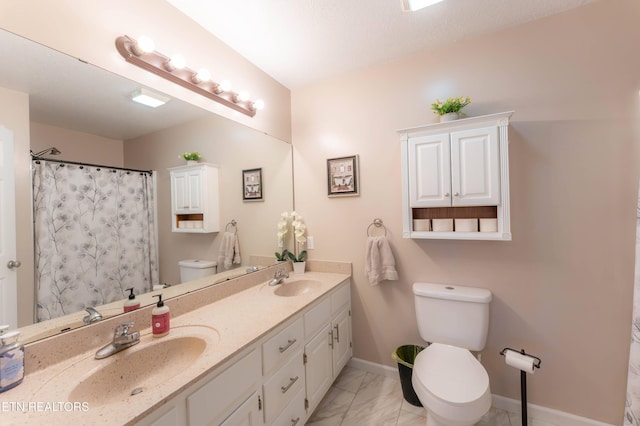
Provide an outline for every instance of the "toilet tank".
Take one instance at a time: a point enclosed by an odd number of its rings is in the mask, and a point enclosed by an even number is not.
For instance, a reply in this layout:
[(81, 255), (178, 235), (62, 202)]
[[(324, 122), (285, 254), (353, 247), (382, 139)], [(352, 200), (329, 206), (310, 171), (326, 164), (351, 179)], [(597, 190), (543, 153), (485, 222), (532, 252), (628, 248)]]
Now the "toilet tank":
[(179, 261), (180, 275), (181, 282), (185, 282), (190, 281), (207, 276), (215, 274), (217, 271), (217, 264), (215, 261), (198, 259), (190, 259)]
[(413, 288), (418, 329), (421, 336), (425, 341), (432, 343), (437, 342), (465, 348), (472, 351), (479, 351), (484, 348), (488, 332), (489, 322), (489, 307), (492, 297), (491, 292), (487, 289), (444, 284), (424, 283), (414, 283)]

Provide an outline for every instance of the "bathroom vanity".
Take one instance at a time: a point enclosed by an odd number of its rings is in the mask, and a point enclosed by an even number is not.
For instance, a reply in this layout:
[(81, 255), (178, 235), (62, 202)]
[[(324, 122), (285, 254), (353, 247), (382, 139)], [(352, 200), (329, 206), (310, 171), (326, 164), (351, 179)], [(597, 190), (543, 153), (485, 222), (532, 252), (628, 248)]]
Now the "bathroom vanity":
[[(69, 402), (69, 410), (49, 411), (13, 408), (2, 413), (2, 423), (90, 424), (95, 423), (164, 425), (211, 424), (304, 424), (351, 356), (350, 264), (343, 264), (339, 272), (314, 272), (311, 264), (312, 271), (286, 279), (282, 285), (270, 286), (266, 283), (276, 269), (272, 267), (167, 301), (172, 313), (171, 333), (163, 338), (151, 338), (149, 326), (150, 313), (147, 307), (105, 322), (92, 333), (85, 328), (39, 342), (27, 348), (27, 359), (31, 364), (23, 383), (13, 390), (0, 394), (0, 403), (19, 402), (38, 404)], [(110, 340), (116, 324), (131, 320), (141, 325), (141, 343), (103, 360), (94, 360), (95, 351)], [(83, 352), (58, 354), (73, 347), (74, 339), (83, 339)]]

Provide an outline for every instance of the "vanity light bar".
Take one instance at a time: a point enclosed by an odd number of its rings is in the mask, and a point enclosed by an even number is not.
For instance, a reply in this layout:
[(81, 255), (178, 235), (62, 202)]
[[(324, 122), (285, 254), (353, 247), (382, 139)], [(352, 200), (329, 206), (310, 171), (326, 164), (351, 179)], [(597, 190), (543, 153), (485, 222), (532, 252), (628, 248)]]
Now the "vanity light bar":
[(192, 91), (251, 117), (255, 116), (257, 110), (263, 108), (265, 103), (261, 100), (251, 101), (247, 92), (232, 92), (229, 81), (223, 81), (219, 84), (211, 81), (206, 70), (194, 71), (185, 66), (180, 68), (173, 66), (172, 59), (158, 52), (152, 48), (145, 48), (141, 45), (143, 40), (138, 41), (126, 35), (117, 38), (115, 44), (120, 55), (128, 62), (184, 87)]

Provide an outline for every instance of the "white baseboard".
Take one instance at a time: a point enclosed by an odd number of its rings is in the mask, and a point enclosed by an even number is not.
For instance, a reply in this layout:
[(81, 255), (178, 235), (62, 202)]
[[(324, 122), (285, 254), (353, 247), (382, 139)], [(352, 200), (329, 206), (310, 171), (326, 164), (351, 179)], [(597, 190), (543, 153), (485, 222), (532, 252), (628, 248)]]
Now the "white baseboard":
[[(549, 408), (529, 403), (527, 405), (527, 417), (561, 426), (613, 426), (613, 425)], [(398, 378), (398, 372), (396, 367), (391, 367), (356, 358), (352, 358), (348, 365), (355, 368), (375, 374), (394, 378)], [(512, 413), (521, 413), (521, 401), (493, 394), (492, 395), (492, 406), (498, 409), (506, 410)]]

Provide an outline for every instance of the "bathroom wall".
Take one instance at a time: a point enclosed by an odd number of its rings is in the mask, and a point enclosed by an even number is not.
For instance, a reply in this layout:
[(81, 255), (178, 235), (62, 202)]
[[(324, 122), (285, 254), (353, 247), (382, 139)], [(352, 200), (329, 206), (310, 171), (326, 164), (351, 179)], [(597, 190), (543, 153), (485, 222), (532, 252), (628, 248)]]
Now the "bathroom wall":
[[(640, 140), (639, 119), (640, 57), (636, 54), (640, 31), (640, 5), (629, 0), (614, 0), (592, 4), (566, 13), (482, 37), (456, 41), (451, 45), (297, 90), (292, 93), (292, 128), (294, 148), (296, 209), (305, 217), (309, 234), (315, 236), (315, 250), (310, 251), (310, 259), (352, 260), (354, 275), (352, 290), (354, 357), (392, 366), (391, 353), (397, 345), (421, 342), (415, 323), (412, 282), (425, 281), (485, 287), (493, 292), (489, 338), (482, 360), (490, 375), (492, 393), (519, 400), (519, 372), (505, 365), (499, 353), (503, 347), (522, 348), (542, 358), (542, 369), (529, 379), (529, 402), (612, 424), (622, 424), (630, 335), (633, 276), (635, 206), (638, 190)], [(514, 110), (510, 132), (511, 205), (513, 242), (413, 240), (401, 238), (401, 196), (400, 143), (396, 130), (436, 122), (428, 106), (434, 99), (469, 95), (474, 101), (465, 111), (471, 116)], [(385, 221), (401, 280), (370, 287), (362, 271), (367, 226), (377, 217)], [(355, 154), (360, 156), (361, 193), (360, 197), (326, 198), (326, 158)]]
[(57, 156), (49, 157), (54, 159), (122, 167), (124, 163), (123, 152), (123, 141), (72, 130), (35, 122), (31, 122), (30, 129), (31, 149), (35, 152), (54, 146), (59, 149), (62, 153)]

